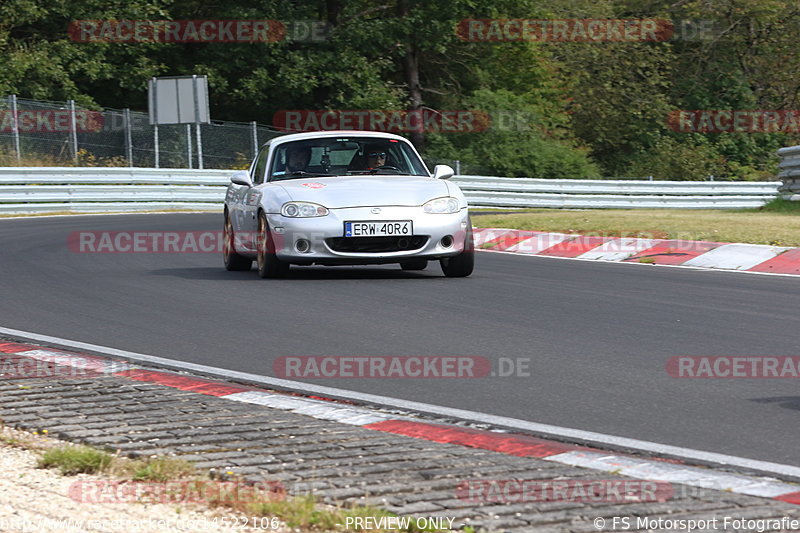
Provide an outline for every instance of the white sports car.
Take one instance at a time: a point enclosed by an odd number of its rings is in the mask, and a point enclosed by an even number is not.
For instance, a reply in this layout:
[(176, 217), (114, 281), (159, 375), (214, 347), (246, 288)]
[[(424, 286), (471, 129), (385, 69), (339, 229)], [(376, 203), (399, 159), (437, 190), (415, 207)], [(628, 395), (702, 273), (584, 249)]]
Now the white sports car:
[(235, 172), (227, 191), (224, 212), (224, 262), (227, 270), (249, 270), (255, 258), (260, 277), (280, 277), (287, 273), (290, 265), (354, 265), (399, 263), (404, 270), (423, 270), (430, 260), (438, 260), (447, 277), (465, 277), (473, 273), (474, 251), (467, 201), (457, 185), (444, 181), (454, 173), (447, 165), (437, 165), (431, 175), (413, 145), (403, 137), (384, 133), (360, 131), (333, 131), (284, 135), (264, 144), (248, 171)]

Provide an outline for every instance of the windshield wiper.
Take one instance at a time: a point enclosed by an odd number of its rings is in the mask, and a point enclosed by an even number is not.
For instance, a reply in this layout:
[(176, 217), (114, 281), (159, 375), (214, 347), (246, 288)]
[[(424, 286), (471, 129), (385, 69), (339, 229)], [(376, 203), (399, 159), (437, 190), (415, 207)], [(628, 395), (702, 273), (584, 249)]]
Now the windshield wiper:
[(373, 175), (380, 174), (384, 173), (394, 175), (411, 175), (407, 172), (398, 171), (394, 171), (386, 169), (372, 169), (370, 170), (348, 170), (347, 173), (349, 174), (364, 175)]
[(321, 173), (316, 173), (303, 171), (299, 170), (300, 171), (295, 171), (281, 176), (281, 178), (298, 177), (324, 177), (335, 176), (335, 174)]

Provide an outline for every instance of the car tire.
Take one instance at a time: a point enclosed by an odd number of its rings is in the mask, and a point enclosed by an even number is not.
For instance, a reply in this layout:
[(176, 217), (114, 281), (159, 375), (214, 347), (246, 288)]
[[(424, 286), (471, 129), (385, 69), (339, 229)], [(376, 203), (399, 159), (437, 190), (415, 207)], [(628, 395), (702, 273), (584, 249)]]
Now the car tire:
[(257, 259), (256, 257), (258, 274), (262, 278), (278, 278), (286, 276), (289, 270), (289, 264), (278, 259), (275, 253), (275, 243), (266, 218), (265, 213), (259, 213), (258, 228)]
[(223, 242), (223, 259), (226, 270), (231, 271), (249, 271), (252, 266), (252, 259), (236, 253), (235, 248), (235, 237), (231, 222), (226, 211), (224, 219)]
[(425, 259), (414, 259), (400, 262), (401, 270), (408, 271), (419, 271), (424, 270), (427, 266), (429, 262)]
[(443, 272), (446, 277), (466, 277), (472, 274), (474, 267), (474, 248), (472, 227), (469, 217), (467, 223), (467, 228), (463, 251), (458, 255), (440, 259), (440, 264)]

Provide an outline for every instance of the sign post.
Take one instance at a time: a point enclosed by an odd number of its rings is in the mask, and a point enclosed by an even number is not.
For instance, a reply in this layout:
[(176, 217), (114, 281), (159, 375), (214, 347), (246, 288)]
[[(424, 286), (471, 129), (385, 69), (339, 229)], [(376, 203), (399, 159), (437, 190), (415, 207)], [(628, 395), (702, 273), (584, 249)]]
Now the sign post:
[[(162, 124), (187, 124), (187, 147), (190, 169), (192, 166), (190, 124), (195, 124), (196, 142), (198, 157), (198, 168), (203, 169), (202, 138), (200, 124), (210, 124), (210, 117), (207, 76), (191, 75), (193, 76), (162, 77), (152, 78), (148, 84), (149, 108), (150, 124), (154, 126), (154, 135), (157, 140), (157, 127)], [(158, 145), (155, 152), (158, 154)]]

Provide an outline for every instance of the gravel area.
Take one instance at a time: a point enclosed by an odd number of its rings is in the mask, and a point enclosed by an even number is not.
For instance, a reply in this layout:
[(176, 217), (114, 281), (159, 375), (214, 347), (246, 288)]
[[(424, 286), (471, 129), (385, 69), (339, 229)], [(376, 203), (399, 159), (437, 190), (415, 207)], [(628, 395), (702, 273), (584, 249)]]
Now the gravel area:
[[(102, 483), (111, 479), (92, 475), (63, 476), (54, 470), (36, 468), (38, 452), (4, 443), (0, 444), (0, 532), (70, 533), (77, 532), (130, 533), (207, 532), (260, 531), (251, 527), (244, 527), (244, 518), (203, 508), (196, 504), (185, 505), (134, 503), (81, 503), (70, 497), (70, 488), (76, 481)], [(15, 439), (25, 442), (25, 446), (44, 448), (65, 443), (5, 427), (0, 429), (0, 440)], [(239, 518), (238, 527), (234, 527), (233, 521)], [(229, 528), (224, 525), (223, 520), (228, 520)]]

